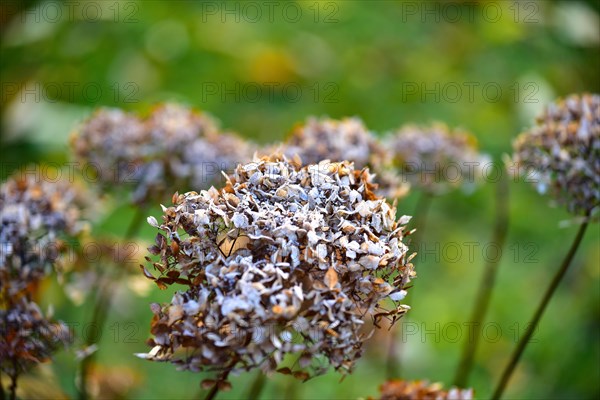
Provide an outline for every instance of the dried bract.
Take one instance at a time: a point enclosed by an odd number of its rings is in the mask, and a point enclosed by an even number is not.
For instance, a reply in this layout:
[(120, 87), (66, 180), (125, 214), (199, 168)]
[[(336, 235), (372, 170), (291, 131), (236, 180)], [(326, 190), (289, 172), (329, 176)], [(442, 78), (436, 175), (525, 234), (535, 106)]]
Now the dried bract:
[(453, 388), (449, 390), (444, 390), (441, 384), (437, 383), (431, 384), (426, 381), (417, 381), (389, 380), (380, 387), (381, 395), (380, 400), (470, 400), (474, 398), (474, 394), (472, 389), (461, 389)]
[(523, 133), (515, 140), (513, 158), (519, 173), (534, 181), (540, 193), (550, 192), (554, 199), (560, 204), (565, 205), (568, 211), (575, 214), (585, 214), (600, 206), (600, 95), (583, 94), (585, 95), (573, 95), (548, 106), (543, 114), (537, 118), (537, 124), (527, 132)]
[(435, 195), (442, 194), (452, 189), (460, 187), (466, 190), (471, 190), (482, 176), (482, 171), (490, 162), (489, 157), (478, 152), (477, 147), (477, 141), (475, 137), (463, 131), (450, 131), (446, 125), (437, 123), (427, 126), (405, 126), (385, 139), (386, 146), (393, 154), (393, 165), (400, 170), (405, 179), (413, 185), (430, 194)]
[[(157, 361), (169, 361), (191, 370), (223, 370), (234, 361), (234, 369), (248, 369), (259, 366), (267, 372), (277, 370), (303, 380), (325, 371), (328, 363), (341, 372), (349, 372), (360, 354), (363, 342), (371, 334), (365, 326), (365, 318), (373, 318), (376, 325), (382, 318), (396, 320), (410, 308), (397, 302), (407, 294), (404, 290), (414, 273), (407, 247), (403, 244), (404, 226), (395, 221), (396, 209), (375, 195), (368, 170), (356, 171), (349, 162), (325, 163), (302, 166), (279, 156), (271, 156), (238, 166), (223, 189), (187, 193), (174, 198), (174, 206), (164, 209), (161, 225), (153, 217), (147, 220), (161, 230), (149, 251), (159, 259), (152, 264), (159, 275), (155, 278), (148, 268), (142, 267), (145, 275), (162, 287), (175, 283), (186, 284), (190, 289), (176, 294), (167, 306), (153, 305), (151, 352), (140, 356)], [(287, 353), (298, 353), (298, 359), (292, 369), (281, 364)]]
[(237, 163), (250, 160), (253, 152), (252, 146), (235, 135), (220, 132), (216, 122), (210, 116), (182, 106), (173, 104), (164, 104), (155, 108), (147, 119), (143, 119), (117, 109), (100, 109), (89, 119), (82, 124), (72, 138), (72, 146), (76, 155), (89, 170), (97, 171), (100, 181), (107, 186), (126, 185), (133, 188), (133, 201), (140, 203), (170, 195), (176, 190), (194, 187), (209, 187), (220, 180), (222, 170), (231, 171)]

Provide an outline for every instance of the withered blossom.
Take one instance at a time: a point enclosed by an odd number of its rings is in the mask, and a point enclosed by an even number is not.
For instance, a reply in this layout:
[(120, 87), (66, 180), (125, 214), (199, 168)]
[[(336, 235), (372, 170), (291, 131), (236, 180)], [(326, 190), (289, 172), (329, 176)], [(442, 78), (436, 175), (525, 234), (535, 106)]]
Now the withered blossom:
[(346, 118), (339, 120), (324, 118), (318, 119), (313, 117), (308, 119), (305, 124), (294, 128), (284, 147), (284, 154), (290, 158), (296, 155), (300, 156), (304, 164), (316, 164), (326, 159), (336, 162), (347, 160), (354, 162), (356, 169), (361, 169), (370, 165), (374, 158), (385, 158), (385, 152), (376, 139), (373, 133), (369, 131), (359, 118)]
[(426, 381), (416, 380), (418, 381), (393, 380), (389, 380), (380, 386), (381, 395), (380, 400), (470, 400), (474, 398), (474, 393), (472, 389), (464, 389), (452, 388), (448, 390), (444, 390), (442, 385), (438, 383), (431, 384)]
[[(414, 272), (408, 248), (403, 242), (408, 215), (395, 221), (396, 209), (373, 193), (372, 177), (367, 170), (356, 170), (350, 162), (325, 162), (302, 167), (299, 161), (273, 155), (237, 167), (224, 188), (173, 196), (174, 205), (163, 209), (162, 223), (149, 216), (148, 222), (160, 230), (150, 251), (159, 260), (153, 263), (157, 276), (142, 266), (144, 274), (163, 288), (175, 283), (187, 285), (188, 289), (175, 294), (169, 305), (152, 304), (151, 352), (139, 356), (152, 360), (172, 362), (181, 368), (196, 371), (248, 370), (257, 366), (268, 372), (276, 370), (303, 380), (324, 372), (329, 364), (342, 373), (350, 372), (361, 352), (363, 343), (373, 332), (365, 322), (372, 318), (376, 327), (383, 318), (395, 321), (410, 308), (401, 303)], [(297, 353), (296, 362), (291, 365), (284, 364), (284, 355)]]
[(312, 117), (307, 120), (305, 124), (295, 127), (286, 142), (282, 144), (281, 149), (288, 158), (299, 156), (305, 165), (314, 164), (327, 160), (335, 162), (348, 161), (354, 162), (355, 168), (360, 169), (367, 167), (376, 174), (375, 181), (378, 185), (377, 193), (383, 196), (391, 198), (399, 198), (406, 195), (409, 188), (407, 184), (401, 182), (400, 177), (390, 169), (385, 167), (389, 164), (389, 154), (373, 132), (369, 131), (362, 121), (355, 117), (338, 120), (326, 118), (319, 119)]
[(68, 329), (64, 324), (51, 321), (45, 317), (36, 303), (23, 296), (7, 298), (2, 296), (0, 304), (0, 371), (11, 377), (15, 377), (38, 363), (48, 361), (55, 350), (62, 344), (66, 344), (69, 339)]
[(435, 123), (428, 126), (407, 125), (390, 135), (385, 140), (386, 147), (392, 154), (392, 164), (400, 170), (405, 180), (429, 194), (436, 195), (445, 193), (453, 189), (461, 187), (466, 190), (471, 190), (481, 178), (483, 170), (490, 162), (489, 157), (480, 153), (477, 148), (477, 139), (472, 135), (462, 130), (450, 130), (445, 124)]
[(154, 108), (147, 118), (141, 118), (136, 115), (117, 109), (100, 109), (79, 127), (72, 137), (71, 143), (74, 151), (83, 168), (97, 172), (99, 181), (107, 186), (124, 185), (133, 189), (133, 200), (138, 203), (142, 203), (159, 198), (180, 188), (191, 187), (208, 187), (221, 181), (221, 170), (231, 171), (237, 163), (251, 160), (253, 149), (252, 145), (233, 134), (221, 132), (215, 120), (207, 114), (176, 104), (164, 104)]
[(582, 95), (573, 95), (549, 105), (537, 119), (534, 127), (519, 136), (513, 144), (514, 150), (513, 160), (519, 172), (529, 180), (534, 181), (540, 194), (549, 192), (558, 203), (565, 206), (569, 212), (576, 214), (585, 214), (600, 206), (600, 94), (584, 94)]
[(30, 169), (17, 173), (0, 186), (0, 296), (14, 296), (47, 274), (52, 266), (59, 267), (61, 254), (65, 249), (66, 237), (79, 233), (85, 225), (80, 219), (81, 206), (86, 202), (81, 188), (67, 179), (58, 179), (54, 181), (43, 179), (43, 175), (35, 170)]

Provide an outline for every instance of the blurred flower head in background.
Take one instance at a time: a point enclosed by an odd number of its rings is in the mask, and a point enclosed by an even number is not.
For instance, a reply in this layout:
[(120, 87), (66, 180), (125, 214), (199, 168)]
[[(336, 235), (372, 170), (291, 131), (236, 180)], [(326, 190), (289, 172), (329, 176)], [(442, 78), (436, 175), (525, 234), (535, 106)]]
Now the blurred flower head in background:
[(71, 143), (77, 158), (97, 171), (99, 180), (109, 187), (116, 184), (133, 187), (133, 202), (143, 203), (169, 196), (179, 188), (185, 187), (203, 189), (220, 182), (222, 170), (230, 171), (240, 162), (248, 161), (252, 157), (253, 146), (235, 135), (221, 132), (212, 117), (183, 106), (174, 104), (164, 104), (154, 108), (149, 117), (144, 119), (117, 109), (100, 109), (79, 127), (72, 137)]
[(62, 344), (66, 344), (70, 338), (68, 327), (61, 323), (53, 322), (43, 315), (38, 305), (24, 296), (6, 299), (3, 295), (0, 304), (0, 350), (0, 370), (9, 376), (15, 376), (29, 369), (35, 364), (48, 361), (55, 350)]
[(585, 214), (591, 212), (600, 205), (600, 96), (596, 94), (574, 94), (549, 105), (541, 116), (537, 118), (536, 125), (527, 132), (523, 133), (515, 140), (513, 160), (520, 174), (533, 179), (540, 193), (550, 192), (554, 199), (560, 204), (565, 206), (569, 212), (576, 214)]
[(346, 118), (341, 120), (309, 118), (305, 124), (295, 128), (285, 143), (284, 154), (290, 158), (299, 155), (305, 165), (318, 163), (326, 159), (336, 162), (347, 160), (354, 162), (357, 169), (361, 169), (372, 164), (374, 158), (385, 158), (385, 152), (372, 132), (370, 132), (359, 118)]
[(395, 380), (389, 380), (380, 386), (381, 394), (380, 400), (470, 400), (474, 398), (474, 394), (472, 389), (461, 389), (453, 388), (448, 390), (444, 390), (442, 385), (438, 383), (430, 384), (429, 382), (420, 380), (415, 381)]
[(0, 233), (0, 292), (4, 296), (14, 296), (49, 273), (52, 266), (60, 272), (65, 265), (61, 264), (61, 253), (66, 250), (67, 236), (73, 236), (81, 232), (86, 224), (80, 219), (82, 210), (86, 205), (88, 200), (82, 187), (61, 175), (54, 181), (46, 180), (41, 171), (41, 167), (20, 171), (0, 186), (0, 219), (2, 226)]
[(406, 125), (385, 139), (386, 148), (392, 153), (392, 164), (401, 171), (403, 178), (416, 187), (431, 195), (440, 195), (456, 188), (461, 188), (470, 192), (481, 178), (483, 168), (491, 162), (488, 156), (480, 153), (477, 148), (477, 139), (468, 133), (460, 130), (451, 130), (444, 124), (437, 123), (427, 126)]
[[(404, 289), (414, 275), (408, 248), (403, 244), (404, 226), (411, 218), (406, 216), (395, 222), (396, 209), (372, 192), (371, 177), (366, 170), (355, 170), (349, 162), (331, 163), (327, 161), (305, 166), (277, 154), (238, 166), (223, 189), (188, 193), (174, 197), (174, 206), (164, 209), (163, 221), (160, 225), (153, 216), (148, 218), (149, 223), (161, 230), (149, 252), (161, 258), (152, 265), (161, 273), (156, 278), (144, 267), (144, 274), (162, 287), (175, 283), (188, 284), (189, 290), (175, 294), (171, 303), (165, 306), (153, 304), (151, 351), (141, 357), (158, 361), (170, 361), (186, 369), (198, 370), (248, 369), (260, 366), (266, 372), (277, 370), (304, 380), (324, 372), (329, 364), (342, 373), (350, 372), (356, 359), (360, 357), (363, 341), (370, 336), (363, 317), (370, 316), (376, 325), (383, 317), (395, 321), (410, 308), (399, 303), (407, 293)], [(298, 359), (291, 369), (283, 364), (287, 353), (298, 353)]]
[(305, 124), (294, 128), (290, 136), (281, 146), (284, 154), (289, 157), (299, 156), (305, 165), (316, 164), (324, 160), (329, 160), (334, 162), (347, 161), (353, 162), (356, 169), (368, 168), (376, 174), (374, 181), (378, 186), (376, 192), (385, 197), (393, 198), (404, 197), (408, 192), (408, 184), (400, 182), (400, 177), (393, 173), (391, 169), (385, 168), (388, 163), (389, 155), (374, 133), (369, 130), (359, 118), (346, 118), (339, 120), (324, 118), (319, 119), (312, 117), (307, 120)]

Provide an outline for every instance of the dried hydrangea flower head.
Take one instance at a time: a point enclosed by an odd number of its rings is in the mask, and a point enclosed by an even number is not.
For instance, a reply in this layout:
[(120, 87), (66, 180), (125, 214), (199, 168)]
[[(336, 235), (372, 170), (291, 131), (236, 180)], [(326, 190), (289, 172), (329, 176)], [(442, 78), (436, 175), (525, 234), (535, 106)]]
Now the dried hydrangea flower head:
[(32, 302), (25, 296), (20, 296), (0, 303), (0, 370), (9, 376), (17, 376), (38, 363), (48, 361), (55, 350), (62, 344), (66, 344), (69, 339), (68, 329), (64, 324), (51, 321), (44, 316), (36, 303)]
[(402, 197), (408, 193), (408, 186), (402, 183), (397, 175), (393, 174), (391, 170), (385, 168), (389, 160), (389, 155), (380, 143), (374, 133), (368, 130), (362, 121), (358, 118), (345, 118), (340, 120), (309, 118), (305, 124), (297, 127), (293, 130), (291, 135), (283, 145), (282, 150), (289, 159), (298, 155), (304, 164), (316, 164), (324, 160), (329, 160), (334, 162), (349, 161), (353, 162), (356, 169), (368, 167), (376, 174), (376, 181), (378, 185), (377, 193), (385, 197), (396, 198)]
[[(371, 317), (377, 326), (382, 318), (397, 319), (409, 308), (400, 303), (406, 294), (406, 286), (414, 275), (407, 246), (403, 242), (408, 216), (395, 221), (396, 209), (372, 192), (371, 176), (367, 170), (358, 171), (348, 162), (333, 163), (327, 162), (305, 166), (275, 154), (238, 166), (224, 188), (173, 196), (174, 205), (163, 209), (162, 223), (149, 216), (148, 222), (161, 230), (149, 252), (161, 259), (153, 264), (160, 276), (155, 277), (144, 267), (144, 274), (162, 287), (175, 283), (188, 285), (187, 291), (175, 294), (171, 303), (165, 306), (153, 304), (151, 351), (140, 356), (157, 361), (169, 361), (189, 370), (246, 370), (259, 366), (266, 371), (278, 370), (301, 379), (324, 372), (329, 365), (342, 372), (349, 372), (360, 355), (363, 342), (371, 333), (364, 320)], [(299, 360), (292, 366), (283, 365), (284, 355), (296, 353)]]
[(172, 104), (165, 104), (154, 108), (148, 118), (144, 119), (117, 109), (100, 109), (78, 129), (72, 138), (72, 146), (76, 155), (86, 166), (98, 172), (100, 181), (106, 185), (129, 184), (134, 187), (133, 200), (139, 203), (158, 198), (173, 192), (178, 188), (193, 187), (207, 187), (221, 179), (221, 170), (232, 170), (236, 164), (251, 159), (253, 149), (249, 144), (233, 134), (220, 132), (216, 122), (208, 115), (180, 105)]
[(359, 118), (346, 118), (341, 120), (309, 118), (305, 124), (294, 129), (285, 144), (284, 153), (290, 158), (298, 154), (304, 164), (316, 164), (326, 159), (336, 162), (347, 160), (353, 161), (357, 170), (370, 165), (373, 157), (380, 157), (384, 155), (384, 151), (378, 143), (373, 133), (368, 130)]
[(80, 218), (80, 212), (86, 201), (84, 192), (71, 175), (44, 166), (25, 169), (16, 173), (0, 186), (0, 370), (10, 376), (14, 384), (20, 373), (38, 363), (46, 361), (61, 342), (65, 343), (68, 338), (67, 328), (61, 323), (52, 322), (44, 316), (32, 298), (38, 295), (39, 282), (53, 267), (59, 271), (72, 260), (61, 258), (68, 247), (68, 238), (81, 232), (84, 226)]
[(559, 204), (565, 205), (569, 212), (576, 214), (585, 214), (600, 206), (600, 95), (585, 94), (583, 95), (573, 95), (548, 106), (543, 114), (537, 118), (537, 125), (515, 139), (513, 160), (520, 173), (530, 178), (535, 177), (538, 191), (544, 194), (548, 189)]
[(472, 389), (461, 389), (453, 388), (449, 390), (444, 390), (441, 384), (437, 383), (431, 384), (426, 381), (417, 381), (389, 380), (380, 387), (381, 394), (380, 400), (470, 400), (474, 398), (474, 394)]
[(386, 138), (387, 149), (392, 152), (393, 163), (411, 184), (432, 195), (442, 194), (454, 188), (472, 189), (482, 175), (482, 170), (489, 162), (489, 158), (479, 153), (477, 149), (477, 141), (475, 137), (463, 131), (450, 131), (445, 124), (436, 123), (429, 126), (406, 126)]
[(81, 188), (67, 179), (59, 179), (55, 181), (43, 180), (44, 175), (38, 170), (27, 169), (16, 174), (0, 186), (0, 219), (2, 227), (0, 233), (0, 293), (4, 296), (13, 296), (48, 273), (50, 266), (60, 262), (60, 255), (65, 243), (62, 239), (67, 235), (76, 235), (83, 227), (83, 223), (80, 219), (80, 208), (84, 201)]

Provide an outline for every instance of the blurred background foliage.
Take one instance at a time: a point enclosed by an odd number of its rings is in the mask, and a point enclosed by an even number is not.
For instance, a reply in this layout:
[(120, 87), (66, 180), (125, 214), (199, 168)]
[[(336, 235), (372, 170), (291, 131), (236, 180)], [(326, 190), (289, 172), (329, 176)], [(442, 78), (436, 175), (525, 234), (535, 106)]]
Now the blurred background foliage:
[[(290, 129), (310, 115), (360, 116), (370, 128), (381, 134), (409, 122), (443, 121), (475, 133), (483, 150), (499, 161), (502, 154), (510, 152), (512, 138), (529, 126), (544, 104), (557, 97), (578, 92), (600, 92), (600, 6), (597, 1), (395, 2), (390, 1), (288, 2), (100, 1), (1, 1), (1, 116), (2, 180), (23, 165), (40, 162), (61, 164), (70, 160), (68, 138), (75, 125), (98, 106), (115, 106), (144, 113), (156, 102), (177, 100), (210, 112), (222, 121), (222, 126), (262, 144), (282, 139)], [(413, 308), (407, 321), (419, 330), (408, 336), (403, 368), (406, 378), (425, 378), (450, 385), (468, 329), (466, 324), (484, 261), (482, 250), (492, 234), (495, 186), (493, 176), (473, 194), (453, 193), (433, 201), (416, 265), (419, 277), (406, 301)], [(510, 230), (488, 319), (490, 327), (481, 345), (471, 383), (481, 398), (488, 396), (516, 341), (575, 234), (576, 226), (558, 227), (569, 216), (563, 209), (553, 208), (526, 183), (510, 178)], [(512, 380), (507, 398), (597, 398), (600, 393), (600, 239), (597, 224), (591, 226), (566, 281), (562, 284)], [(161, 292), (132, 278), (120, 283), (116, 304), (102, 338), (97, 378), (128, 389), (127, 398), (191, 398), (198, 395), (201, 376), (135, 358), (132, 353), (145, 351), (150, 319), (149, 301), (170, 301), (172, 291)], [(374, 395), (385, 376), (386, 335), (378, 333), (353, 373), (342, 382), (334, 372), (303, 384), (293, 384), (288, 376), (270, 378), (264, 397), (345, 398)], [(67, 396), (74, 396), (74, 348), (59, 353), (54, 364), (41, 367), (35, 373), (46, 377), (28, 388), (46, 396), (60, 385)], [(133, 214), (124, 194), (99, 216), (93, 232), (119, 238)], [(76, 308), (50, 283), (44, 301), (53, 304), (59, 317), (72, 324), (88, 321), (89, 303)], [(254, 373), (233, 377), (233, 391), (219, 395), (223, 398), (242, 398)], [(398, 204), (400, 214), (413, 214), (419, 193), (413, 193)], [(140, 256), (155, 232), (148, 227), (140, 233)], [(147, 212), (159, 217), (158, 203)], [(467, 243), (478, 243), (471, 255)], [(452, 322), (460, 326), (460, 339)]]

